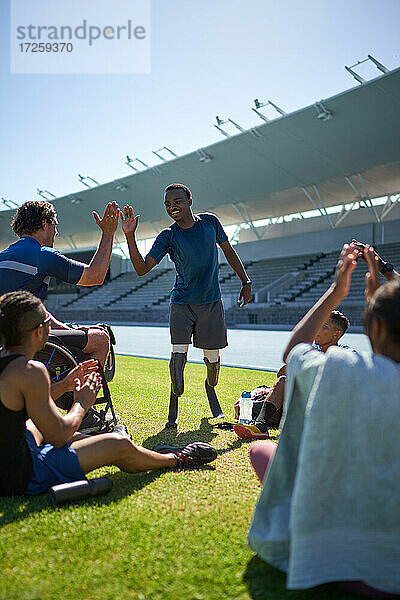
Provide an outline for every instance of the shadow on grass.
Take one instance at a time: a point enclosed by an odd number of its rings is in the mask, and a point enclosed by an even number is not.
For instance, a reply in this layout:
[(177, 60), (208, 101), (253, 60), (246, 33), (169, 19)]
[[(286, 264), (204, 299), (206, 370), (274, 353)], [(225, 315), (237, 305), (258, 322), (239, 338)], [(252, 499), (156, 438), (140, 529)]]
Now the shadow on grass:
[(273, 567), (262, 560), (257, 556), (253, 556), (247, 564), (243, 579), (248, 591), (250, 597), (254, 600), (308, 600), (309, 598), (313, 600), (350, 600), (359, 597), (348, 593), (344, 592), (333, 584), (322, 585), (312, 589), (302, 590), (288, 590), (286, 587), (286, 574)]
[[(85, 499), (60, 506), (55, 510), (67, 510), (71, 506), (78, 506), (83, 505), (100, 507), (113, 504), (126, 497), (134, 494), (153, 482), (159, 477), (171, 469), (162, 469), (137, 473), (128, 473), (121, 471), (103, 474), (113, 482), (113, 488), (109, 493), (103, 496)], [(0, 528), (12, 522), (16, 522), (24, 519), (35, 513), (49, 509), (49, 502), (46, 493), (34, 496), (6, 497), (0, 497)], [(193, 468), (193, 470), (214, 470), (214, 465), (204, 465)]]
[[(180, 447), (196, 441), (211, 443), (218, 436), (221, 431), (218, 427), (218, 423), (209, 423), (215, 419), (211, 417), (202, 417), (199, 429), (194, 430), (190, 430), (178, 433), (177, 430), (169, 429), (164, 428), (154, 435), (149, 437), (143, 441), (142, 445), (147, 448), (152, 449), (156, 444), (163, 443)], [(232, 451), (240, 447), (244, 444), (250, 444), (255, 441), (251, 439), (242, 439), (235, 436), (234, 440), (225, 448), (218, 450), (218, 456)], [(277, 435), (272, 434), (270, 439), (275, 440)]]
[[(109, 505), (140, 490), (154, 481), (164, 473), (166, 469), (134, 474), (130, 474), (119, 471), (107, 475), (114, 483), (113, 488), (109, 494), (101, 497), (86, 499), (72, 504), (77, 505), (87, 504), (98, 506)], [(175, 430), (164, 429), (143, 441), (143, 446), (151, 449), (158, 443), (166, 443), (178, 446), (184, 446), (195, 441), (200, 441), (210, 443), (218, 436), (219, 432), (215, 424), (209, 422), (213, 418), (203, 417), (199, 429), (179, 433)], [(5, 497), (0, 498), (0, 527), (15, 521), (23, 520), (33, 513), (37, 513), (49, 508), (47, 494), (42, 494), (37, 496)], [(217, 451), (219, 456), (235, 450), (243, 445), (253, 441), (235, 438), (229, 445)], [(206, 465), (196, 468), (203, 470), (214, 470), (214, 465)], [(64, 507), (59, 507), (60, 511)]]
[(217, 437), (218, 433), (214, 429), (213, 425), (209, 422), (210, 418), (204, 416), (201, 420), (200, 427), (197, 429), (178, 433), (177, 430), (164, 428), (154, 435), (149, 437), (143, 441), (142, 445), (147, 448), (152, 449), (157, 443), (165, 443), (177, 446), (183, 446), (196, 441), (211, 443), (213, 439)]

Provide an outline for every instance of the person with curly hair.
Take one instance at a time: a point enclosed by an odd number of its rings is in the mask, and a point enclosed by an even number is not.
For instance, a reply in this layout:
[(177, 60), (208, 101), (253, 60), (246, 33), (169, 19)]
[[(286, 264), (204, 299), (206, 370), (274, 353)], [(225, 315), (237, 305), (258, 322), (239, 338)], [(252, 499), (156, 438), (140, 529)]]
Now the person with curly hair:
[[(116, 202), (110, 202), (106, 207), (102, 218), (93, 210), (93, 216), (102, 233), (98, 247), (89, 265), (70, 259), (53, 248), (55, 238), (58, 234), (57, 227), (58, 223), (56, 209), (49, 201), (28, 201), (19, 207), (11, 222), (11, 227), (19, 239), (0, 253), (0, 294), (17, 290), (27, 290), (42, 300), (46, 299), (50, 277), (55, 277), (65, 282), (85, 286), (101, 285), (106, 275), (110, 261), (114, 234), (118, 225), (119, 209)], [(85, 327), (78, 330), (72, 329), (51, 315), (50, 323), (53, 333), (63, 340), (67, 346), (71, 345), (81, 348), (85, 354), (97, 360), (104, 367), (110, 348), (109, 334), (103, 329), (96, 327)]]

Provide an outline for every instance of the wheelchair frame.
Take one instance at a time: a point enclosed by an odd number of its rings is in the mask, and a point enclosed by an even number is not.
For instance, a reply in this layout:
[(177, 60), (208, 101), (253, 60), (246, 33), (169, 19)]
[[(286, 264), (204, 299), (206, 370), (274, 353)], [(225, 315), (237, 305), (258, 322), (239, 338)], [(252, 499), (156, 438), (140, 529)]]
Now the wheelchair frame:
[[(64, 345), (61, 340), (54, 335), (50, 334), (44, 348), (35, 355), (35, 359), (43, 363), (49, 372), (51, 383), (55, 383), (63, 379), (70, 370), (79, 364), (84, 357), (82, 351), (78, 348), (71, 349)], [(109, 378), (99, 364), (99, 371), (101, 376), (103, 396), (97, 398), (95, 404), (89, 411), (101, 420), (94, 430), (79, 429), (83, 433), (101, 433), (109, 431), (117, 424), (118, 418), (115, 414), (108, 383), (113, 377), (115, 370), (115, 360), (113, 351), (111, 346), (109, 360), (107, 360)], [(63, 410), (69, 410), (73, 402), (73, 392), (66, 392), (55, 401), (56, 405)], [(96, 406), (101, 404), (105, 405), (103, 409), (97, 410)], [(109, 410), (111, 413), (111, 419), (106, 418)]]

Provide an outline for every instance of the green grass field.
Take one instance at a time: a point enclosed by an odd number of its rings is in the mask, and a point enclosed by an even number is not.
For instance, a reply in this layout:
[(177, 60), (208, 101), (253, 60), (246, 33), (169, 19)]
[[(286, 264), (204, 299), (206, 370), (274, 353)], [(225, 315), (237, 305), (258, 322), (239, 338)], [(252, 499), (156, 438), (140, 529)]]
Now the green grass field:
[[(210, 465), (191, 471), (163, 471), (132, 475), (122, 473), (115, 468), (104, 468), (94, 472), (92, 476), (107, 475), (114, 481), (113, 489), (108, 495), (54, 510), (49, 507), (46, 494), (33, 498), (0, 498), (0, 600), (95, 600), (122, 599), (160, 600), (303, 599), (307, 598), (344, 600), (353, 596), (337, 592), (334, 586), (326, 586), (312, 591), (294, 592), (285, 590), (285, 575), (256, 558), (247, 546), (247, 532), (261, 487), (251, 468), (248, 455), (249, 443), (238, 439), (233, 432), (214, 428), (204, 391), (205, 366), (190, 364), (186, 365), (186, 391), (180, 402), (180, 418), (177, 434), (163, 430), (166, 419), (169, 391), (168, 362), (118, 356), (116, 377), (111, 386), (116, 411), (132, 433), (134, 442), (150, 448), (160, 441), (182, 444), (197, 440), (211, 443), (220, 451), (217, 460)], [(233, 404), (242, 390), (275, 381), (275, 374), (240, 369), (222, 368), (218, 394), (227, 418), (233, 419)]]

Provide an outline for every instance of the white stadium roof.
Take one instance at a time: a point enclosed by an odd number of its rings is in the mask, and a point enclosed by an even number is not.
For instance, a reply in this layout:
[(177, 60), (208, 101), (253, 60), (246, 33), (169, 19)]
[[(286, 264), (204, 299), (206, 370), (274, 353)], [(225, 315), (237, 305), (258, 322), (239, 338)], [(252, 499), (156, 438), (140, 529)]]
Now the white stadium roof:
[[(323, 212), (326, 207), (400, 193), (400, 68), (372, 80), (311, 106), (283, 116), (186, 155), (105, 184), (53, 200), (62, 227), (58, 247), (68, 247), (68, 238), (77, 247), (87, 247), (98, 243), (98, 230), (93, 221), (92, 210), (100, 212), (108, 201), (116, 199), (121, 207), (129, 202), (141, 216), (139, 235), (141, 239), (153, 237), (157, 231), (170, 223), (163, 206), (163, 190), (169, 183), (182, 182), (192, 189), (195, 212), (214, 211), (226, 225), (305, 211), (318, 207)], [(3, 247), (15, 239), (9, 225), (12, 211), (0, 212), (0, 237)]]

